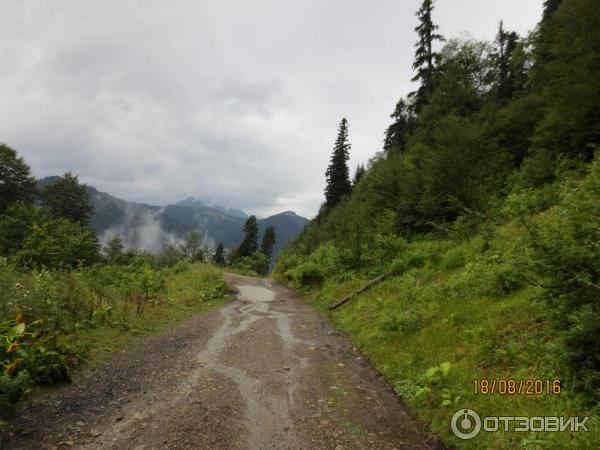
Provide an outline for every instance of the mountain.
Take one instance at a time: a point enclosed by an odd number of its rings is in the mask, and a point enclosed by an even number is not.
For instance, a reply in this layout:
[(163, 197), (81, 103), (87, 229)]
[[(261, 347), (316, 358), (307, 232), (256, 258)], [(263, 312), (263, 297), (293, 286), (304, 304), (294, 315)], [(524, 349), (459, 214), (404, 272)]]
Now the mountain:
[[(190, 232), (195, 231), (200, 233), (208, 245), (213, 247), (221, 243), (228, 249), (238, 246), (243, 238), (243, 226), (248, 215), (239, 209), (207, 204), (202, 201), (192, 197), (174, 204), (163, 207), (128, 201), (121, 199), (88, 186), (88, 190), (94, 211), (90, 224), (97, 234), (100, 241), (104, 244), (117, 235), (121, 237), (125, 246), (129, 248), (141, 248), (153, 252), (159, 252), (166, 243), (180, 244)], [(294, 239), (303, 229), (308, 220), (289, 211), (258, 220), (259, 228), (259, 239), (267, 226), (274, 226), (277, 238), (273, 253), (275, 257), (289, 240)], [(38, 181), (38, 188), (42, 189), (46, 185), (57, 180), (60, 177), (48, 177)]]
[(280, 252), (288, 241), (295, 239), (304, 228), (308, 221), (306, 218), (297, 215), (291, 211), (287, 211), (266, 218), (258, 220), (259, 228), (259, 233), (261, 237), (265, 229), (270, 226), (274, 227), (276, 234), (276, 242), (274, 247), (273, 254), (276, 255)]
[(188, 198), (175, 204), (180, 206), (195, 207), (207, 207), (226, 214), (230, 216), (236, 217), (244, 219), (248, 218), (248, 214), (243, 211), (239, 209), (226, 207), (220, 205), (216, 205), (208, 204), (204, 202), (193, 197)]

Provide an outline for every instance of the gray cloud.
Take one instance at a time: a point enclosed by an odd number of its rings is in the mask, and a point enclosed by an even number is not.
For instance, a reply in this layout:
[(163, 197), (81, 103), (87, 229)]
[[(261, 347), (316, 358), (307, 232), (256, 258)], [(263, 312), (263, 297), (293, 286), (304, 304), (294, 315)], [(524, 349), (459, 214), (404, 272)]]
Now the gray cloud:
[[(411, 90), (415, 11), (421, 1), (298, 0), (212, 1), (117, 0), (108, 2), (2, 0), (0, 23), (0, 140), (20, 150), (39, 177), (72, 170), (91, 185), (129, 200), (165, 205), (190, 195), (264, 215), (290, 209), (312, 217), (321, 201), (325, 170), (339, 120), (345, 115), (350, 121), (352, 149), (351, 165), (369, 159), (381, 146), (382, 134), (397, 98)], [(508, 28), (524, 33), (535, 25), (540, 15), (542, 0), (527, 1), (517, 0), (439, 0), (435, 19), (447, 37), (468, 29), (475, 38), (492, 39), (501, 17)]]

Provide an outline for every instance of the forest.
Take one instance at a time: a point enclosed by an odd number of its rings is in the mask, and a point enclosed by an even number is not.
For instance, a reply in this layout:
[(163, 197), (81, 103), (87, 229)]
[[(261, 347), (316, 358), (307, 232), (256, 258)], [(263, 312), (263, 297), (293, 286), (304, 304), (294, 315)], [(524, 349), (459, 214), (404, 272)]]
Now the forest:
[[(359, 165), (351, 178), (348, 162), (351, 145), (351, 123), (345, 118), (341, 121), (326, 175), (325, 203), (303, 233), (279, 255), (274, 276), (301, 290), (309, 303), (326, 312), (327, 307), (376, 276), (387, 275), (384, 281), (329, 314), (392, 384), (401, 398), (442, 438), (465, 448), (599, 448), (598, 411), (600, 396), (600, 161), (597, 153), (600, 140), (600, 11), (592, 0), (545, 0), (541, 23), (524, 37), (500, 24), (494, 42), (482, 42), (467, 37), (453, 38), (438, 34), (434, 1), (424, 0), (417, 14), (414, 90), (397, 100), (379, 152), (365, 165)], [(459, 407), (470, 407), (483, 414), (590, 416), (590, 433), (488, 433), (476, 441), (462, 442), (453, 436), (447, 423)], [(543, 395), (483, 395), (474, 392), (473, 381), (482, 379), (529, 379), (558, 380), (561, 390)]]

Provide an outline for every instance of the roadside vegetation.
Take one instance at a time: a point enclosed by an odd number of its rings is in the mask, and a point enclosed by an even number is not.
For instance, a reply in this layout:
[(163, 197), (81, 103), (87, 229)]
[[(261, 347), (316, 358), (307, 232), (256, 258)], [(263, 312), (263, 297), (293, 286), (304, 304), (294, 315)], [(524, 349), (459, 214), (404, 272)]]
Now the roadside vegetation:
[(137, 336), (157, 331), (194, 313), (219, 304), (228, 292), (221, 269), (209, 262), (213, 257), (198, 235), (193, 232), (182, 245), (166, 245), (161, 253), (155, 256), (135, 249), (125, 249), (117, 235), (102, 249), (94, 232), (88, 225), (92, 211), (86, 189), (71, 172), (40, 190), (30, 173), (30, 169), (11, 147), (0, 145), (0, 409), (17, 401), (33, 387), (70, 381), (72, 369), (86, 362), (97, 362), (114, 351), (121, 350), (133, 342)]
[[(590, 0), (545, 1), (542, 21), (529, 36), (520, 36), (501, 25), (493, 43), (464, 39), (446, 39), (438, 35), (432, 18), (433, 2), (425, 0), (418, 12), (417, 45), (414, 67), (419, 89), (398, 101), (385, 135), (383, 150), (365, 166), (359, 166), (351, 182), (347, 164), (350, 147), (349, 121), (342, 119), (327, 173), (326, 200), (319, 213), (300, 236), (280, 253), (274, 275), (302, 291), (309, 303), (322, 310), (382, 273), (388, 274), (384, 281), (328, 314), (346, 332), (394, 386), (399, 396), (443, 439), (460, 448), (585, 449), (600, 448), (600, 174), (598, 102), (600, 98), (599, 11)], [(472, 408), (484, 416), (590, 416), (589, 432), (531, 433), (504, 432), (482, 433), (472, 440), (458, 440), (452, 433), (449, 420), (459, 408)], [(560, 392), (529, 395), (474, 394), (475, 379), (560, 380)]]

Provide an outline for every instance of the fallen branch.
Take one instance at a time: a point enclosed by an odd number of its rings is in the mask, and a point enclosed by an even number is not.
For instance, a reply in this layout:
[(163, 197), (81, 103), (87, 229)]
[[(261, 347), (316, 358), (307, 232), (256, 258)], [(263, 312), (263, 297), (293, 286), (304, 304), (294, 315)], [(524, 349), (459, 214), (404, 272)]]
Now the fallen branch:
[(367, 290), (373, 286), (387, 277), (389, 274), (385, 273), (369, 281), (361, 287), (346, 297), (334, 304), (329, 306), (329, 310), (333, 310), (344, 304), (349, 301), (356, 296)]

